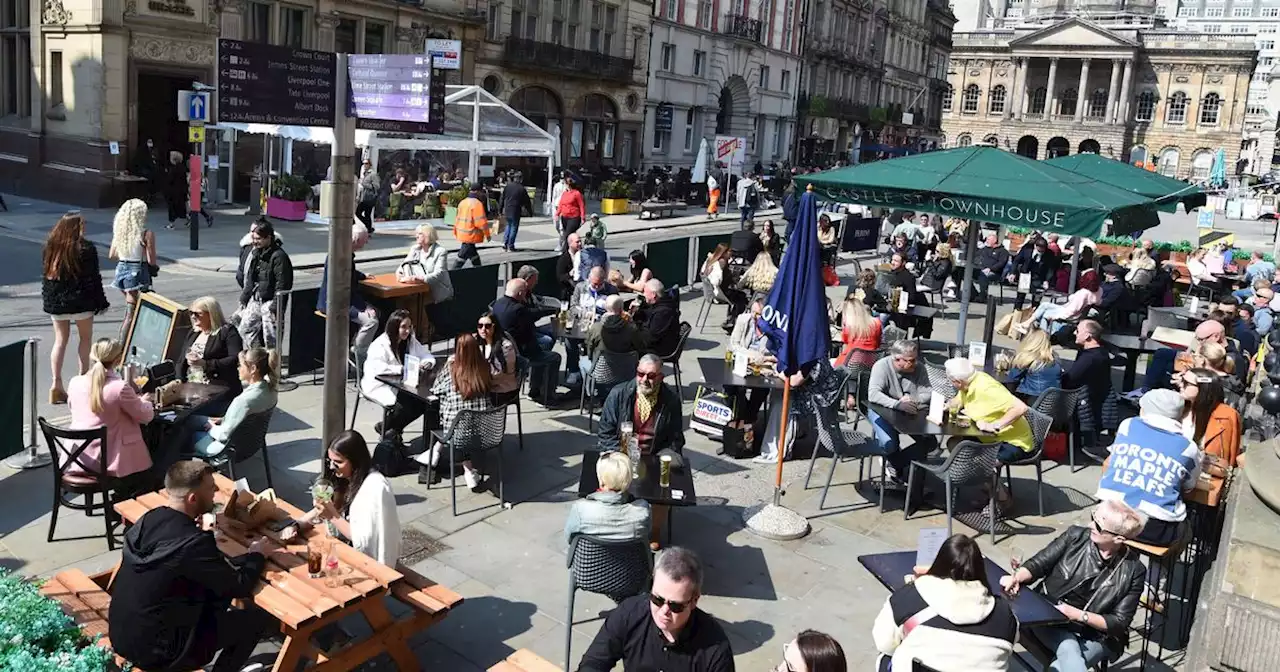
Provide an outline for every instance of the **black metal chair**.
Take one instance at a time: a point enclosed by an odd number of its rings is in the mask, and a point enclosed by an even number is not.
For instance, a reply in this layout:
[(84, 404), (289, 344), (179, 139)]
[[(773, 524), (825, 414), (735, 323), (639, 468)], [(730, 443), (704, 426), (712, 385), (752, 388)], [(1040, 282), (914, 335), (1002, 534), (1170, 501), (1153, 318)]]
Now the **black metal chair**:
[(1005, 463), (1006, 484), (1012, 496), (1011, 466), (1035, 466), (1038, 486), (1037, 493), (1038, 500), (1039, 515), (1044, 517), (1042, 463), (1045, 440), (1049, 431), (1053, 418), (1031, 407), (1025, 415), (1031, 428), (1033, 436), (1033, 449), (1014, 462)]
[[(820, 511), (825, 509), (825, 503), (833, 477), (839, 462), (846, 460), (859, 460), (859, 483), (864, 480), (867, 458), (883, 457), (876, 452), (873, 439), (858, 432), (847, 423), (840, 423), (833, 408), (829, 406), (819, 406), (817, 416), (817, 444), (814, 449), (815, 456), (819, 446), (823, 446), (832, 452), (831, 466), (824, 484), (819, 506)], [(879, 506), (882, 514), (885, 506), (884, 502), (886, 470), (882, 461), (879, 479)], [(814, 460), (811, 459), (805, 485), (806, 490), (813, 470)]]
[(702, 292), (702, 301), (695, 319), (700, 332), (705, 331), (705, 327), (708, 321), (714, 305), (730, 305), (727, 301), (716, 298), (714, 288), (706, 277), (701, 280)]
[(677, 392), (680, 399), (683, 403), (683, 387), (681, 377), (680, 358), (686, 346), (688, 338), (692, 331), (692, 326), (687, 322), (681, 322), (679, 326), (679, 339), (673, 352), (667, 355), (661, 355), (660, 357), (665, 364), (670, 364), (673, 368)]
[[(452, 513), (457, 517), (456, 479), (452, 478), (456, 471), (456, 456), (459, 451), (472, 455), (493, 450), (497, 452), (498, 484), (498, 495), (501, 504), (505, 504), (502, 467), (503, 462), (501, 446), (505, 437), (507, 413), (507, 405), (502, 405), (483, 411), (465, 409), (458, 412), (448, 429), (442, 434), (438, 429), (431, 432), (432, 439), (440, 442), (449, 453), (449, 460)], [(428, 464), (428, 484), (435, 465)]]
[(1042, 392), (1031, 404), (1031, 408), (1051, 418), (1051, 429), (1056, 428), (1064, 430), (1067, 435), (1067, 448), (1069, 468), (1073, 474), (1077, 471), (1074, 460), (1077, 435), (1077, 418), (1080, 402), (1087, 397), (1087, 387), (1081, 387), (1068, 390), (1057, 388), (1051, 388)]
[(570, 540), (567, 554), (567, 566), (569, 570), (568, 608), (566, 621), (565, 670), (573, 669), (570, 664), (573, 620), (576, 591), (582, 590), (607, 596), (616, 603), (647, 590), (652, 577), (653, 558), (646, 539), (619, 541), (604, 540), (588, 535), (574, 535)]
[(244, 461), (260, 452), (262, 456), (264, 470), (268, 487), (273, 487), (267, 445), (267, 437), (269, 426), (275, 407), (265, 411), (247, 415), (244, 419), (232, 432), (223, 450), (216, 455), (202, 458), (213, 467), (220, 469), (225, 466), (231, 479), (235, 480), (234, 464)]
[(375, 399), (365, 394), (362, 388), (363, 375), (364, 369), (364, 362), (360, 361), (355, 361), (354, 365), (356, 369), (355, 398), (349, 429), (354, 429), (360, 405), (361, 399), (365, 399), (381, 408), (383, 413), (382, 425), (385, 427), (390, 408), (384, 406)]
[[(911, 508), (911, 496), (918, 471), (927, 471), (943, 480), (945, 489), (948, 536), (952, 535), (953, 519), (953, 483), (965, 484), (980, 481), (994, 481), (999, 476), (998, 444), (985, 444), (974, 441), (963, 441), (944, 458), (913, 461), (909, 472), (907, 493), (904, 508), (904, 520), (909, 519)], [(990, 531), (993, 545), (995, 541), (996, 490), (993, 486), (990, 497)]]
[[(89, 517), (100, 507), (103, 511), (105, 532), (109, 550), (115, 551), (113, 531), (114, 513), (112, 492), (119, 484), (119, 480), (106, 471), (110, 460), (106, 426), (85, 430), (72, 430), (56, 427), (48, 423), (44, 417), (38, 417), (38, 423), (53, 459), (54, 498), (47, 542), (53, 543), (60, 506), (84, 512)], [(96, 460), (84, 453), (93, 445), (100, 446)], [(75, 503), (66, 499), (67, 494), (84, 496), (84, 503)], [(94, 494), (101, 494), (102, 505), (94, 505)]]
[(517, 384), (516, 393), (513, 402), (507, 405), (515, 407), (517, 418), (518, 440), (518, 449), (523, 452), (523, 435), (521, 394), (525, 387), (528, 380), (531, 368), (529, 359), (517, 353), (516, 358), (516, 366)]
[(584, 377), (582, 389), (580, 411), (585, 411), (588, 416), (588, 432), (592, 432), (594, 409), (597, 401), (601, 401), (617, 385), (634, 377), (639, 358), (639, 352), (615, 353), (602, 349), (597, 354), (593, 362), (590, 376)]

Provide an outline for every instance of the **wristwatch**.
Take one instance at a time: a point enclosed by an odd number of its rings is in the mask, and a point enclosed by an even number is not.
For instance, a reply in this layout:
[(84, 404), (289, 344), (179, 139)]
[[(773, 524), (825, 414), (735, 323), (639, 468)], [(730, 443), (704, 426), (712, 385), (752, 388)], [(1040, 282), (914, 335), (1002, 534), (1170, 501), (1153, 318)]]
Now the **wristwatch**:
[(1085, 611), (1081, 611), (1079, 618), (1077, 620), (1081, 623), (1087, 624), (1088, 620), (1089, 612)]

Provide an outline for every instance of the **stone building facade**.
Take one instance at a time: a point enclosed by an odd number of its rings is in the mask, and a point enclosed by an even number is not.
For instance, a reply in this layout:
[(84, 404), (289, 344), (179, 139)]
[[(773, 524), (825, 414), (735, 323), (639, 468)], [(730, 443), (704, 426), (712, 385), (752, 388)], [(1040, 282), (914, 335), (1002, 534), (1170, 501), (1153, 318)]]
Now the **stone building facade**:
[[(654, 4), (644, 0), (490, 0), (487, 9), (487, 21), (476, 59), (475, 81), (547, 131), (560, 136), (559, 164), (590, 176), (601, 176), (610, 168), (639, 167), (644, 125), (650, 18)], [(530, 167), (546, 166), (543, 160), (529, 162)]]
[(986, 142), (1036, 159), (1071, 153), (1092, 152), (1130, 162), (1154, 162), (1161, 173), (1182, 178), (1206, 178), (1217, 150), (1224, 149), (1229, 173), (1234, 173), (1240, 154), (1250, 80), (1257, 52), (1251, 35), (1207, 34), (1173, 30), (1129, 19), (1109, 26), (1078, 17), (956, 34), (948, 92), (943, 104), (943, 128), (950, 147)]
[[(423, 53), (427, 37), (449, 37), (463, 40), (463, 71), (450, 75), (450, 82), (473, 81), (474, 54), (483, 35), (483, 9), (369, 0), (0, 0), (0, 190), (92, 206), (119, 202), (124, 190), (116, 175), (131, 168), (133, 155), (151, 138), (162, 156), (170, 149), (188, 150), (186, 124), (176, 121), (177, 92), (196, 82), (215, 83), (216, 40), (219, 36), (302, 48), (353, 53)], [(118, 144), (119, 155), (111, 154), (112, 143)]]

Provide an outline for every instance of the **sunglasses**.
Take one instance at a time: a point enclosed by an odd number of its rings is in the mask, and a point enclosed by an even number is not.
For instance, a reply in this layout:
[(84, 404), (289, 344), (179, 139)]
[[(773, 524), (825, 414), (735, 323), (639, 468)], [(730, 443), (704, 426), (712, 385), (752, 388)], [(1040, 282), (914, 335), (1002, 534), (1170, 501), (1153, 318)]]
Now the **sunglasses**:
[(1115, 532), (1103, 528), (1096, 518), (1092, 518), (1093, 526), (1096, 531), (1101, 534), (1105, 534), (1113, 536), (1122, 536)]
[(637, 371), (636, 378), (647, 379), (656, 379), (660, 377), (662, 373), (656, 372), (645, 372)]
[(493, 328), (493, 324), (489, 322), (482, 322), (477, 324), (477, 329), (489, 329)]
[(661, 608), (665, 606), (673, 613), (678, 614), (684, 612), (689, 606), (689, 602), (682, 602), (672, 601), (650, 592), (649, 598), (654, 607)]

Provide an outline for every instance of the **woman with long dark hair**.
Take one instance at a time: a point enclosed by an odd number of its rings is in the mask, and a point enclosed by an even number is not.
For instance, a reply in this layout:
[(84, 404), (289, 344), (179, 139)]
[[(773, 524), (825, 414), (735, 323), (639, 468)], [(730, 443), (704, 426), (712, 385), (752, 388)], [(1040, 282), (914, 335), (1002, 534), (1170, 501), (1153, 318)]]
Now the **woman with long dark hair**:
[[(436, 377), (432, 391), (440, 400), (440, 421), (444, 431), (448, 431), (457, 415), (464, 410), (484, 411), (491, 408), (492, 376), (489, 363), (486, 359), (476, 338), (469, 334), (460, 334), (457, 339), (454, 353)], [(463, 459), (464, 476), (467, 484), (474, 492), (481, 492), (485, 486), (482, 474), (474, 468), (470, 456), (466, 455)], [(443, 445), (436, 441), (425, 459), (433, 465), (440, 465), (440, 455)], [(430, 480), (437, 483), (440, 475), (437, 469)], [(426, 475), (420, 473), (420, 480)], [(423, 470), (427, 467), (424, 461)]]
[(1172, 377), (1174, 382), (1186, 404), (1182, 427), (1183, 436), (1194, 441), (1206, 455), (1213, 455), (1223, 459), (1229, 466), (1235, 466), (1241, 445), (1239, 413), (1225, 402), (1225, 395), (1221, 376), (1208, 368), (1194, 368)]
[(784, 646), (784, 660), (776, 667), (774, 672), (847, 672), (847, 662), (841, 645), (829, 635), (812, 630), (804, 630), (793, 640)]
[(645, 284), (654, 277), (646, 256), (643, 251), (637, 249), (632, 251), (628, 256), (631, 274), (630, 279), (623, 281), (621, 288), (633, 292), (643, 292)]
[(504, 331), (492, 311), (488, 311), (477, 320), (476, 338), (485, 359), (489, 365), (492, 378), (491, 391), (494, 405), (499, 405), (513, 402), (519, 393), (519, 381), (516, 374), (517, 349), (513, 339)]
[(361, 384), (361, 394), (388, 409), (385, 428), (380, 421), (375, 426), (375, 433), (381, 436), (385, 431), (397, 435), (410, 423), (423, 415), (426, 406), (417, 398), (377, 379), (380, 375), (402, 376), (409, 357), (416, 358), (421, 371), (436, 365), (434, 355), (416, 338), (412, 321), (407, 310), (400, 309), (393, 312), (388, 318), (384, 332), (370, 346), (363, 370)]
[(1018, 624), (1008, 600), (991, 593), (987, 585), (985, 561), (978, 544), (967, 535), (956, 534), (944, 542), (928, 571), (888, 597), (873, 627), (873, 638), (880, 653), (879, 670), (911, 670), (914, 659), (940, 672), (1006, 672), (1017, 636)]
[(325, 501), (316, 501), (314, 509), (304, 517), (304, 522), (326, 521), (340, 535), (350, 541), (352, 547), (386, 566), (395, 567), (400, 555), (401, 533), (394, 492), (388, 479), (373, 468), (371, 455), (365, 440), (358, 432), (348, 430), (339, 434), (330, 444), (327, 451), (326, 473), (335, 482), (333, 498)]
[(50, 355), (52, 380), (49, 395), (50, 404), (66, 403), (67, 396), (63, 384), (62, 369), (69, 340), (71, 322), (75, 323), (78, 340), (78, 374), (84, 374), (90, 367), (90, 349), (93, 343), (93, 323), (95, 315), (103, 313), (109, 306), (103, 287), (96, 248), (84, 238), (84, 218), (78, 212), (68, 212), (56, 223), (46, 241), (42, 255), (42, 300), (44, 312), (50, 315), (54, 330), (54, 340)]

